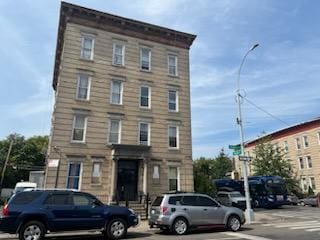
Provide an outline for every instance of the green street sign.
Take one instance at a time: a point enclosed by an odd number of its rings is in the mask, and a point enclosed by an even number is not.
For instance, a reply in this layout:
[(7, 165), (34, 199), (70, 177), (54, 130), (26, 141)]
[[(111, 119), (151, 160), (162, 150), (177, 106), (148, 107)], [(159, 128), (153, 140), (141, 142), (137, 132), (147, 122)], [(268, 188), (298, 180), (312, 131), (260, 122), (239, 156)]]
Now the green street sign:
[(229, 149), (238, 150), (242, 149), (241, 148), (240, 144), (236, 145), (229, 145)]
[(240, 150), (236, 150), (233, 152), (233, 156), (237, 156), (241, 155), (241, 148)]

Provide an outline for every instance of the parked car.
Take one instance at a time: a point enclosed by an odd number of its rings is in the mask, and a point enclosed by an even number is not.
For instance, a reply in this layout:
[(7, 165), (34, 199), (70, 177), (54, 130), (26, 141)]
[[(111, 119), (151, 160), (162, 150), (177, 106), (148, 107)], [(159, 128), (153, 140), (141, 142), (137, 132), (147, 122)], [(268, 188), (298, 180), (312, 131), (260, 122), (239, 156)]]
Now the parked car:
[(16, 183), (13, 193), (13, 194), (21, 192), (25, 190), (31, 190), (37, 188), (37, 184), (33, 182), (20, 182)]
[(299, 199), (296, 195), (292, 194), (289, 194), (287, 198), (288, 204), (291, 205), (297, 205), (299, 203)]
[(229, 192), (225, 191), (219, 191), (217, 194), (217, 200), (223, 205), (227, 206), (231, 206), (239, 208), (243, 210), (246, 208), (246, 199), (240, 192), (236, 191)]
[(119, 239), (125, 237), (129, 227), (136, 226), (139, 222), (138, 216), (131, 210), (125, 207), (103, 205), (95, 196), (87, 193), (68, 190), (36, 190), (32, 191), (26, 191), (18, 193), (12, 196), (8, 203), (3, 209), (2, 215), (0, 218), (0, 231), (13, 234), (18, 232), (20, 240), (42, 240), (48, 231), (52, 232), (67, 231), (92, 230), (98, 230), (104, 233), (110, 239)]
[(303, 206), (317, 206), (317, 200), (316, 196), (310, 196), (299, 200), (299, 204)]
[(186, 234), (191, 228), (208, 228), (216, 226), (224, 227), (233, 231), (238, 231), (245, 222), (245, 218), (243, 213), (240, 209), (232, 207), (227, 207), (220, 204), (209, 196), (201, 194), (191, 193), (171, 193), (158, 196), (153, 202), (151, 206), (149, 223), (150, 227), (158, 227), (163, 230), (167, 230), (179, 235)]

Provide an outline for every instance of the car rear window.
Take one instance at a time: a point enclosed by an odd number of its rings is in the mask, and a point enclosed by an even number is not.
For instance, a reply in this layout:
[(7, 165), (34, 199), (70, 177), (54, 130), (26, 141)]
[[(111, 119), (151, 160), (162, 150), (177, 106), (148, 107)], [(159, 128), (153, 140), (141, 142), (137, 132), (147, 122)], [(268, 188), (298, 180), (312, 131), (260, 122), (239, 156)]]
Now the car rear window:
[(168, 201), (168, 203), (172, 205), (176, 205), (178, 203), (176, 202), (181, 202), (181, 198), (183, 197), (180, 196), (172, 196), (174, 197), (170, 197)]
[(163, 199), (163, 196), (160, 196), (156, 197), (156, 198), (152, 204), (152, 206), (160, 206)]
[(40, 196), (42, 195), (42, 192), (22, 192), (20, 193), (19, 193), (15, 196), (13, 198), (11, 202), (10, 200), (10, 204), (21, 205), (29, 204), (31, 203)]

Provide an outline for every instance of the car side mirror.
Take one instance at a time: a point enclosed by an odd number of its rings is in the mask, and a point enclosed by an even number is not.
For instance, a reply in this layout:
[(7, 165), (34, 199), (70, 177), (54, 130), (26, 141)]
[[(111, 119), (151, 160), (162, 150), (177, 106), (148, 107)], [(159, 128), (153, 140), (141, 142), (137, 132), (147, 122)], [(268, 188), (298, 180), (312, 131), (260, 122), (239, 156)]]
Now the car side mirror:
[(101, 206), (100, 200), (99, 202), (97, 199), (95, 199), (92, 201), (92, 205), (95, 206)]

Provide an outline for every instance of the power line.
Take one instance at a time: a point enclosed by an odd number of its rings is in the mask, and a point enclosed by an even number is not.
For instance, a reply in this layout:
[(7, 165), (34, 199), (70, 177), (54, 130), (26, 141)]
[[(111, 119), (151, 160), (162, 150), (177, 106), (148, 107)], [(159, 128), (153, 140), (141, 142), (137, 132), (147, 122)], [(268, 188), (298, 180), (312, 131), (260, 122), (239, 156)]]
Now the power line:
[(271, 117), (275, 119), (288, 126), (292, 126), (290, 124), (286, 122), (274, 115), (269, 112), (261, 107), (260, 107), (251, 101), (247, 98), (243, 96), (241, 97), (244, 99), (250, 104), (261, 111), (265, 113)]

